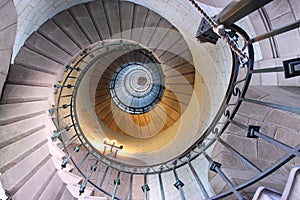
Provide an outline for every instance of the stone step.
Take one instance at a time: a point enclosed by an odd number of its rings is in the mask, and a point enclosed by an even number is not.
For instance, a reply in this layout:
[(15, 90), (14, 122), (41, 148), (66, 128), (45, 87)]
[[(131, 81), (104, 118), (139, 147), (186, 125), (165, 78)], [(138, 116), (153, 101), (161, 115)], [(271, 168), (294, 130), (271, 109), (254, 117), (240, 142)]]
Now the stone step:
[(172, 51), (173, 49), (172, 47), (176, 44), (182, 40), (183, 40), (182, 35), (173, 27), (171, 27), (168, 31), (163, 37), (163, 38), (158, 39), (161, 41), (155, 49), (156, 55), (160, 58), (162, 54), (166, 51), (177, 54), (175, 53), (177, 52)]
[(80, 27), (83, 32), (84, 33), (91, 44), (95, 43), (101, 40), (100, 39), (100, 38), (97, 31), (93, 21), (90, 15), (86, 6), (86, 4), (80, 4), (69, 9), (72, 16)]
[(3, 92), (3, 96), (1, 100), (1, 104), (21, 103), (24, 102), (39, 101), (48, 100), (50, 104), (54, 105), (55, 104), (54, 95), (53, 89), (48, 87), (32, 86), (21, 85), (9, 84), (7, 83), (5, 88)]
[(164, 68), (165, 73), (168, 69), (169, 70), (173, 68), (176, 68), (183, 65), (189, 64), (189, 61), (179, 55), (173, 55), (175, 56), (170, 59), (162, 63), (168, 67)]
[[(173, 99), (167, 98), (163, 97), (160, 103), (160, 105), (164, 106), (164, 107), (167, 111), (168, 115), (172, 115), (174, 117), (178, 115), (179, 113), (181, 116), (181, 110), (180, 103), (177, 101)], [(169, 110), (172, 113), (168, 113)], [(176, 112), (178, 113), (175, 113)]]
[(3, 177), (2, 182), (5, 188), (13, 194), (15, 194), (36, 172), (46, 161), (50, 159), (50, 156), (47, 144), (45, 143), (40, 147), (35, 150), (24, 158), (24, 159), (17, 163), (6, 171), (2, 176)]
[(82, 193), (79, 197), (79, 192), (80, 186), (75, 184), (68, 184), (61, 198), (61, 200), (78, 199), (84, 199), (84, 198), (89, 196), (93, 196), (93, 190), (95, 189), (88, 187), (87, 186), (84, 193)]
[(29, 102), (12, 104), (6, 104), (0, 105), (0, 125), (5, 125), (19, 121), (45, 113), (48, 108), (50, 107), (48, 101), (37, 101), (33, 102)]
[(131, 37), (131, 33), (133, 17), (134, 8), (134, 4), (133, 4), (130, 2), (120, 1), (119, 3), (120, 15), (122, 16), (121, 19), (121, 23), (120, 21), (122, 32), (122, 38), (126, 39), (130, 39)]
[(90, 2), (87, 4), (87, 8), (89, 11), (90, 16), (93, 21), (101, 39), (104, 40), (110, 38), (111, 36), (110, 30), (108, 25), (107, 20), (106, 14), (104, 10), (103, 1), (92, 1), (94, 2)]
[[(51, 155), (56, 158), (59, 159), (60, 164), (61, 163), (63, 158), (67, 155), (57, 146), (59, 142), (56, 143), (51, 140), (51, 136), (53, 135), (53, 131), (50, 131), (48, 127), (46, 128), (48, 128), (47, 133), (48, 144), (49, 150)], [(73, 168), (72, 166), (72, 168), (71, 171)], [(60, 168), (59, 166), (58, 168)]]
[(166, 80), (166, 85), (174, 84), (179, 85), (179, 84), (184, 85), (187, 87), (189, 87), (193, 88), (195, 80), (195, 74), (193, 73), (187, 73), (189, 74), (185, 74), (178, 76), (167, 77)]
[[(81, 167), (80, 165), (80, 169), (88, 169), (91, 167), (89, 166), (88, 165), (88, 161), (92, 156), (90, 155), (89, 154), (83, 163), (82, 161), (87, 154), (87, 152), (85, 148), (80, 148), (79, 152), (78, 152), (72, 157), (75, 163), (79, 163), (78, 164), (82, 162)], [(77, 146), (78, 145), (73, 143), (68, 146), (68, 149), (70, 152), (74, 150), (75, 146)], [(79, 177), (81, 177), (82, 176), (80, 172), (75, 168), (72, 172), (74, 174), (78, 176)]]
[(117, 0), (113, 0), (109, 1), (103, 1), (104, 13), (105, 11), (108, 26), (110, 30), (111, 36), (113, 38), (120, 38), (121, 29), (120, 24), (119, 5), (119, 1)]
[[(168, 50), (168, 51), (173, 53), (177, 55), (182, 55), (183, 50), (187, 50), (188, 54), (188, 57), (183, 57), (187, 60), (192, 63), (193, 59), (186, 42), (182, 36), (181, 34), (181, 37), (175, 42), (173, 44)], [(178, 35), (180, 33), (177, 30), (176, 31), (172, 31), (172, 34)]]
[(38, 199), (41, 200), (47, 200), (60, 199), (66, 187), (65, 183), (63, 182), (61, 178), (58, 174), (59, 173), (55, 173), (55, 174), (49, 182), (47, 186), (42, 193)]
[(183, 94), (178, 92), (180, 91), (174, 91), (174, 92), (169, 90), (165, 90), (164, 95), (170, 98), (175, 99), (179, 102), (186, 104), (189, 104), (190, 100), (192, 94)]
[(78, 25), (68, 10), (65, 10), (54, 17), (53, 20), (57, 26), (58, 25), (80, 48), (81, 49), (86, 49), (90, 44), (89, 40), (87, 38)]
[(133, 186), (132, 188), (131, 199), (143, 199), (143, 197), (144, 193), (143, 193), (141, 188), (144, 184), (144, 176), (140, 175), (134, 175), (133, 178), (133, 183), (132, 181)]
[(25, 158), (37, 148), (38, 148), (47, 142), (46, 138), (45, 137), (45, 129), (42, 129), (32, 134), (13, 143), (1, 149), (0, 150), (0, 154), (1, 158), (0, 163), (0, 169), (3, 173), (8, 170), (13, 166), (15, 165), (23, 159)]
[(96, 113), (100, 113), (101, 112), (108, 107), (111, 107), (111, 103), (112, 103), (110, 99), (110, 95), (109, 94), (105, 96), (102, 96), (96, 99), (95, 104), (96, 102), (95, 111), (96, 109)]
[(158, 14), (150, 10), (149, 10), (146, 18), (145, 21), (143, 29), (143, 34), (141, 36), (140, 43), (148, 47), (148, 43), (149, 43), (155, 31), (158, 31), (155, 29), (159, 29), (159, 24), (162, 19)]
[[(122, 173), (121, 173), (119, 178), (120, 178), (121, 183), (118, 187), (116, 194), (116, 198), (117, 197), (121, 199), (127, 199), (129, 187), (130, 176), (129, 175), (125, 177), (122, 176)], [(116, 174), (110, 175), (112, 174), (110, 174), (106, 176), (106, 180), (110, 181), (108, 182), (105, 181), (103, 184), (103, 189), (112, 193), (114, 188), (114, 179), (116, 178)], [(95, 191), (95, 196), (103, 196), (104, 194), (99, 191)], [(109, 170), (108, 173), (110, 173)], [(108, 199), (110, 199), (109, 197)]]
[(71, 200), (75, 200), (76, 199), (72, 194), (67, 188), (67, 186), (66, 186), (61, 197), (60, 196), (60, 200), (67, 200), (65, 199)]
[[(15, 64), (18, 64), (33, 69), (43, 72), (49, 73), (55, 75), (61, 73), (59, 72), (65, 69), (65, 66), (61, 64), (56, 62), (53, 60), (46, 57), (23, 46), (20, 50), (18, 54), (15, 59)], [(27, 59), (30, 58), (32, 59)]]
[(52, 87), (52, 84), (58, 82), (57, 75), (46, 73), (29, 68), (19, 65), (11, 65), (10, 68), (10, 72), (7, 79), (7, 83), (15, 84), (30, 85), (35, 86)]
[(119, 187), (118, 188), (116, 195), (116, 196), (121, 198), (122, 199), (127, 199), (129, 190), (130, 181), (130, 177), (131, 175), (127, 173), (120, 173), (120, 174), (119, 178), (121, 183)]
[(143, 27), (147, 16), (148, 10), (148, 9), (142, 6), (138, 5), (134, 5), (134, 10), (133, 19), (131, 35), (131, 40), (138, 42), (142, 41), (141, 40), (141, 36), (143, 32)]
[(66, 65), (70, 63), (72, 59), (72, 55), (71, 57), (70, 55), (55, 44), (39, 33), (37, 32), (35, 32), (26, 40), (25, 45), (25, 46), (33, 51), (34, 51), (63, 65)]
[[(51, 158), (53, 162), (57, 169), (61, 169), (61, 167), (62, 159), (52, 155), (52, 156)], [(67, 163), (66, 168), (62, 169), (67, 172), (71, 172), (74, 168), (72, 165), (68, 164)]]
[(267, 188), (260, 186), (257, 190), (252, 199), (253, 200), (280, 200), (281, 198), (281, 193), (280, 193), (277, 191)]
[(283, 192), (281, 200), (298, 200), (300, 196), (300, 166), (295, 166), (291, 171), (285, 187)]
[(174, 65), (170, 66), (164, 66), (164, 69), (163, 69), (166, 76), (166, 77), (170, 77), (175, 76), (181, 74), (185, 74), (193, 72), (195, 73), (195, 69), (194, 66), (187, 62), (183, 62), (185, 63), (178, 63), (180, 64), (175, 63)]
[(160, 104), (156, 105), (162, 110), (164, 110), (164, 111), (167, 115), (168, 116), (166, 120), (165, 124), (169, 126), (172, 124), (173, 124), (173, 122), (177, 121), (177, 119), (181, 116), (180, 109), (181, 108), (173, 108), (171, 104), (167, 103), (164, 103), (164, 101), (161, 101)]
[(183, 102), (176, 98), (178, 97), (175, 96), (165, 96), (164, 99), (163, 103), (173, 107), (174, 109), (175, 110), (176, 110), (182, 114), (183, 114), (183, 113), (189, 102)]
[(166, 83), (165, 87), (167, 91), (168, 90), (171, 91), (176, 94), (178, 93), (180, 94), (182, 93), (190, 95), (193, 93), (193, 89), (190, 85), (189, 83), (185, 84), (168, 83)]
[(167, 20), (163, 19), (161, 20), (160, 20), (158, 24), (156, 29), (152, 35), (150, 40), (149, 41), (147, 45), (148, 48), (152, 49), (156, 49), (162, 41), (163, 39), (167, 34), (172, 27), (172, 26)]
[(60, 170), (57, 172), (61, 180), (66, 184), (75, 184), (73, 183), (80, 184), (82, 181), (82, 177), (80, 177), (72, 173), (67, 171), (68, 170)]
[(0, 127), (0, 133), (1, 131), (0, 138), (0, 149), (13, 143), (18, 141), (23, 138), (28, 136), (44, 128), (45, 128), (45, 121), (44, 119), (46, 114), (42, 114), (34, 117), (25, 119), (14, 123), (3, 126)]
[(48, 159), (45, 164), (43, 164), (29, 180), (13, 195), (13, 199), (38, 199), (39, 197), (47, 186), (49, 182), (55, 174), (56, 172), (56, 168), (51, 159)]
[(88, 196), (84, 197), (83, 196), (83, 200), (108, 200), (108, 198), (104, 197)]
[(70, 54), (70, 55), (75, 56), (81, 51), (81, 50), (65, 32), (58, 26), (54, 23), (52, 19), (51, 19), (46, 22), (38, 29), (38, 33), (42, 34), (43, 36), (47, 38), (52, 42), (62, 49)]
[[(117, 178), (118, 171), (114, 169), (110, 168), (109, 169), (103, 183), (102, 188), (106, 191), (110, 193), (112, 193), (114, 188), (114, 179)], [(103, 177), (98, 177), (101, 178)]]

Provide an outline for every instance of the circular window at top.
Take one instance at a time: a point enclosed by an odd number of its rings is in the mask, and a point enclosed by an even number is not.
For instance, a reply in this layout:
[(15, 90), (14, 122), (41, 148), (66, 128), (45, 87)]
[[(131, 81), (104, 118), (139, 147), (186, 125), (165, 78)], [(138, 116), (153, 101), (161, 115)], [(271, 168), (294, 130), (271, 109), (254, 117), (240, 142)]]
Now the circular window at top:
[(156, 106), (161, 100), (163, 96), (164, 92), (164, 75), (160, 65), (161, 64), (155, 63), (130, 62), (121, 66), (115, 70), (111, 78), (110, 85), (110, 94), (113, 101), (117, 107), (126, 112), (132, 114), (142, 114), (148, 112)]

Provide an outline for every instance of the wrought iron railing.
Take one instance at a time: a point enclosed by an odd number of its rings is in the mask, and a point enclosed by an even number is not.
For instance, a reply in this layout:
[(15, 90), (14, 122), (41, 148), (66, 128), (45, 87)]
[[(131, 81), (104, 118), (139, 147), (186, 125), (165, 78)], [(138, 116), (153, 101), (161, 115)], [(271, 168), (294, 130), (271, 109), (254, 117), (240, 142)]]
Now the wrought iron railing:
[[(65, 152), (68, 156), (62, 161), (62, 168), (70, 160), (84, 178), (79, 193), (83, 192), (88, 182), (101, 191), (114, 199), (122, 199), (115, 196), (117, 188), (120, 187), (120, 173), (125, 173), (130, 174), (130, 182), (128, 196), (129, 200), (132, 195), (132, 177), (135, 175), (144, 175), (144, 185), (141, 186), (144, 193), (144, 199), (147, 199), (147, 193), (149, 189), (147, 182), (147, 176), (157, 174), (159, 178), (161, 197), (165, 199), (164, 189), (161, 174), (172, 171), (176, 181), (174, 185), (177, 188), (182, 199), (187, 195), (183, 192), (184, 183), (178, 178), (177, 171), (180, 167), (187, 165), (195, 178), (204, 198), (209, 199), (219, 199), (227, 196), (233, 194), (239, 199), (243, 199), (242, 190), (261, 180), (275, 171), (296, 156), (300, 156), (300, 145), (293, 147), (287, 145), (262, 133), (258, 126), (250, 126), (241, 123), (235, 120), (235, 115), (243, 102), (247, 102), (278, 109), (293, 113), (300, 114), (300, 108), (252, 99), (246, 97), (246, 93), (251, 79), (252, 74), (284, 71), (283, 67), (259, 70), (253, 69), (254, 61), (254, 53), (252, 44), (262, 39), (267, 38), (294, 28), (299, 26), (299, 21), (296, 23), (258, 37), (250, 39), (242, 29), (234, 25), (223, 30), (223, 37), (227, 37), (235, 48), (232, 52), (233, 66), (229, 86), (221, 106), (214, 119), (203, 135), (186, 151), (177, 157), (165, 162), (145, 167), (125, 164), (102, 154), (90, 144), (80, 126), (76, 113), (76, 101), (77, 89), (82, 79), (96, 57), (101, 56), (114, 50), (115, 47), (119, 47), (120, 41), (113, 42), (108, 45), (104, 43), (100, 43), (90, 50), (85, 50), (74, 64), (67, 66), (64, 80), (61, 85), (55, 85), (57, 92), (57, 106), (48, 111), (57, 117), (54, 120), (58, 131), (53, 135), (52, 140), (59, 139)], [(262, 170), (250, 161), (243, 155), (220, 138), (230, 123), (247, 131), (244, 137), (253, 138), (259, 138), (286, 151), (286, 154), (266, 169)], [(208, 151), (215, 143), (220, 143), (231, 152), (246, 165), (257, 174), (241, 184), (234, 185), (222, 170), (222, 163), (215, 162)], [(224, 181), (230, 189), (219, 194), (210, 195), (193, 165), (193, 160), (197, 159), (199, 156), (203, 156), (209, 164), (211, 170), (218, 174)], [(102, 183), (97, 183), (90, 180), (91, 175), (94, 173), (99, 162), (119, 172), (114, 182), (114, 189), (112, 193), (105, 190), (101, 187)], [(90, 171), (86, 172), (81, 167), (86, 160), (88, 156), (92, 156), (96, 161), (91, 167)], [(73, 155), (80, 151), (83, 147), (86, 154), (79, 163), (73, 159)], [(123, 48), (134, 49), (135, 46), (123, 41)], [(76, 144), (75, 149), (70, 148), (70, 144)]]

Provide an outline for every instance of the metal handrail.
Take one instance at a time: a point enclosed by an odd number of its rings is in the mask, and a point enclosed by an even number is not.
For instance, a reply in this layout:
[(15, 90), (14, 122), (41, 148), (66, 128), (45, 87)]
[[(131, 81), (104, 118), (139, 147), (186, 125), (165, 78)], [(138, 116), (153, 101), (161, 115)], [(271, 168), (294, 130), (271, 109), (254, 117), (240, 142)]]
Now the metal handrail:
[[(88, 70), (87, 64), (80, 72), (75, 72), (79, 75), (75, 81), (70, 102), (70, 118), (72, 122), (76, 136), (80, 141), (88, 152), (96, 159), (107, 166), (123, 173), (145, 175), (158, 174), (159, 176), (163, 173), (173, 171), (188, 164), (201, 155), (206, 155), (206, 151), (219, 140), (220, 136), (224, 133), (229, 124), (233, 123), (234, 117), (242, 103), (242, 102), (246, 101), (245, 96), (250, 83), (253, 70), (254, 60), (254, 53), (252, 43), (246, 33), (240, 28), (234, 25), (230, 28), (241, 35), (248, 51), (242, 53), (247, 53), (247, 57), (248, 59), (246, 63), (242, 60), (232, 51), (233, 64), (231, 77), (229, 83), (224, 99), (213, 121), (201, 137), (188, 149), (180, 155), (170, 160), (156, 165), (142, 166), (129, 165), (117, 161), (100, 154), (89, 142), (82, 131), (78, 123), (78, 119), (76, 115), (76, 91), (84, 75)], [(294, 157), (299, 155), (300, 144), (294, 148), (287, 148), (287, 153), (270, 167), (264, 170), (255, 170), (258, 174), (245, 182), (236, 186), (232, 185), (230, 190), (223, 192), (212, 197), (209, 199), (217, 199), (222, 198), (234, 193), (239, 196), (239, 191), (253, 184), (274, 172)], [(99, 48), (105, 48), (105, 46), (99, 46), (101, 47), (86, 52), (86, 54), (76, 62), (71, 70), (67, 74), (62, 86), (68, 85), (68, 80), (77, 66), (92, 53), (99, 50)], [(61, 130), (60, 121), (59, 109), (64, 88), (61, 86), (57, 103), (57, 119), (58, 129)], [(71, 157), (70, 159), (79, 172), (86, 178), (89, 178)], [(113, 195), (104, 190), (94, 182), (88, 180), (92, 185), (107, 195), (111, 196)], [(62, 143), (65, 151), (69, 155), (70, 153), (64, 139), (60, 137)], [(262, 133), (255, 131), (256, 136), (263, 136)], [(244, 75), (239, 71), (244, 70)], [(215, 171), (219, 172), (219, 168)]]

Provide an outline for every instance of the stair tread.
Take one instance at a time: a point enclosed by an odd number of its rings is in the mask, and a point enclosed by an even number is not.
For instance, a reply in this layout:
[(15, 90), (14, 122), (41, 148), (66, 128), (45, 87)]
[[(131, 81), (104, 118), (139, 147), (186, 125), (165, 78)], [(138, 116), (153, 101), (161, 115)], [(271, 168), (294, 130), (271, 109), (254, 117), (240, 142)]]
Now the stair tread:
[(110, 29), (112, 39), (113, 38), (120, 38), (121, 29), (120, 28), (120, 24), (119, 7), (119, 1), (117, 0), (112, 0), (110, 1), (103, 1), (105, 13), (108, 15), (106, 15), (107, 19), (107, 22)]
[(39, 199), (42, 200), (49, 200), (58, 199), (60, 194), (61, 189), (65, 188), (66, 186), (58, 174), (59, 173), (56, 173), (51, 180), (40, 196)]
[(22, 160), (25, 157), (31, 152), (34, 151), (34, 148), (39, 146), (46, 142), (45, 135), (45, 129), (42, 129), (16, 142), (4, 147), (4, 148), (0, 149), (1, 160), (0, 161), (0, 169), (2, 169), (2, 173), (3, 172), (7, 170), (12, 166), (16, 164), (18, 160)]
[(71, 15), (68, 10), (67, 10), (60, 13), (53, 18), (53, 20), (72, 40), (82, 49), (84, 49), (88, 47), (90, 43), (84, 34), (81, 30), (79, 26), (76, 22)]
[(254, 195), (252, 200), (280, 200), (281, 198), (281, 193), (278, 192), (271, 189), (260, 186), (256, 191)]
[(0, 105), (0, 123), (1, 125), (5, 125), (11, 123), (28, 118), (28, 117), (32, 117), (39, 114), (44, 113), (45, 113), (49, 105), (46, 101), (35, 101), (33, 102), (18, 103), (12, 104), (6, 104)]
[(15, 59), (15, 63), (21, 65), (37, 70), (53, 74), (58, 74), (58, 72), (62, 69), (64, 69), (64, 66), (44, 56), (29, 49), (24, 46), (20, 49), (20, 50), (18, 54)]
[(46, 73), (29, 68), (19, 65), (11, 65), (9, 75), (8, 73), (7, 83), (19, 84), (30, 85), (38, 86), (51, 87), (53, 83), (57, 82), (57, 75)]
[(146, 46), (148, 46), (148, 42), (149, 42), (153, 34), (156, 30), (157, 29), (159, 29), (160, 28), (156, 26), (158, 26), (161, 19), (162, 19), (158, 14), (153, 11), (149, 10), (148, 13), (147, 18), (146, 16), (145, 23), (143, 29), (143, 33), (141, 37), (140, 43)]
[(3, 174), (2, 173), (3, 180), (2, 182), (6, 189), (9, 191), (13, 190), (13, 188), (17, 188), (22, 187), (22, 183), (20, 182), (27, 182), (29, 178), (31, 177), (27, 175), (32, 173), (31, 170), (37, 167), (40, 162), (41, 161), (46, 157), (50, 154), (49, 153), (48, 148), (46, 144), (44, 144), (26, 157), (20, 162), (19, 162), (8, 170)]
[(157, 27), (155, 31), (152, 35), (150, 40), (147, 46), (148, 48), (152, 49), (156, 49), (157, 47), (160, 43), (162, 39), (167, 34), (169, 30), (172, 26), (167, 20), (163, 19), (161, 20), (160, 20)]
[(144, 7), (139, 5), (135, 5), (134, 8), (133, 25), (131, 33), (131, 40), (138, 42), (140, 42), (141, 38), (141, 37), (143, 30), (144, 23), (148, 13), (148, 9)]
[(31, 118), (26, 119), (10, 124), (3, 126), (0, 127), (0, 133), (1, 131), (0, 138), (0, 149), (29, 135), (45, 127), (45, 120), (46, 114), (42, 114)]
[(100, 41), (100, 38), (92, 20), (93, 19), (91, 19), (86, 6), (84, 5), (86, 4), (81, 4), (70, 8), (70, 11), (72, 15), (75, 19), (86, 36), (90, 42), (92, 44), (97, 42)]
[(102, 40), (107, 39), (111, 37), (110, 32), (104, 10), (103, 3), (102, 1), (92, 1), (94, 2), (89, 2), (87, 5), (87, 7), (92, 18), (95, 24), (95, 26), (99, 33)]
[(288, 199), (291, 200), (298, 200), (300, 195), (300, 189), (299, 191), (300, 185), (300, 166), (295, 166), (297, 167), (292, 168), (282, 195), (282, 200)]
[(78, 184), (82, 181), (82, 177), (80, 177), (72, 173), (65, 170), (59, 170), (58, 173), (59, 176), (65, 184), (74, 184), (74, 183)]
[[(157, 47), (158, 50), (161, 50), (161, 53), (156, 53), (156, 54), (159, 58), (161, 54), (165, 51), (169, 51), (173, 53), (179, 53), (175, 51), (175, 50), (179, 51), (177, 49), (171, 48), (177, 44), (175, 43), (181, 42), (179, 41), (183, 40), (182, 35), (175, 29), (170, 29), (164, 37), (162, 41), (161, 41)], [(180, 49), (181, 51), (181, 48)]]
[(86, 196), (92, 196), (93, 194), (94, 189), (90, 187), (86, 187), (84, 193), (82, 193), (79, 197), (79, 193), (80, 185), (72, 184), (68, 184), (67, 187), (66, 187), (70, 195), (74, 196), (73, 197), (78, 199), (79, 198), (84, 198)]
[(37, 31), (46, 37), (58, 46), (63, 49), (67, 52), (73, 56), (79, 53), (80, 52), (80, 48), (74, 42), (54, 23), (52, 19), (50, 19), (41, 26)]
[(35, 101), (47, 100), (52, 103), (54, 103), (53, 98), (54, 98), (52, 90), (54, 90), (52, 88), (36, 86), (16, 85), (7, 83), (5, 88), (3, 92), (3, 96), (1, 100), (1, 103), (17, 103)]
[(129, 39), (130, 39), (131, 35), (132, 24), (133, 18), (134, 4), (133, 4), (129, 2), (122, 1), (119, 5), (120, 9), (121, 20), (122, 38)]
[(48, 179), (52, 177), (55, 173), (56, 169), (51, 159), (49, 159), (26, 183), (18, 190), (16, 194), (13, 195), (13, 198), (16, 199), (33, 199), (37, 194), (42, 192), (47, 185), (48, 183)]
[(67, 64), (71, 61), (72, 57), (67, 53), (55, 44), (50, 41), (45, 37), (37, 32), (35, 32), (26, 40), (25, 45), (25, 46), (34, 51), (46, 56), (47, 57), (57, 62), (63, 64), (61, 65), (65, 65)]

